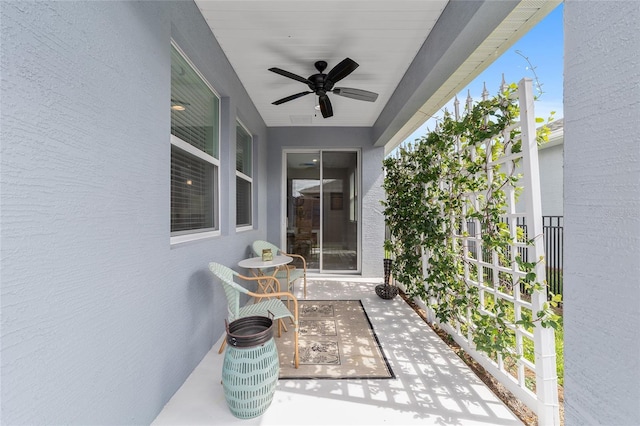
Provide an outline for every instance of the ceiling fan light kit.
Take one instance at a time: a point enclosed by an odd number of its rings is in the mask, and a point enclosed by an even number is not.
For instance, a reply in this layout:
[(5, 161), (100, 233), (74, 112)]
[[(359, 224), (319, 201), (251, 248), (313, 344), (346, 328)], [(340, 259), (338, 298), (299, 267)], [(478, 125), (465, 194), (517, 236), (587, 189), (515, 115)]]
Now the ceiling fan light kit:
[(377, 93), (359, 89), (343, 87), (334, 87), (335, 83), (343, 79), (353, 72), (359, 65), (350, 58), (346, 58), (325, 74), (323, 73), (328, 65), (326, 61), (317, 61), (314, 65), (318, 72), (306, 78), (276, 67), (269, 68), (270, 71), (305, 84), (309, 87), (310, 91), (300, 92), (272, 102), (273, 105), (277, 105), (294, 100), (308, 94), (315, 93), (318, 97), (318, 102), (319, 108), (324, 118), (328, 118), (333, 116), (333, 109), (327, 93), (332, 93), (339, 96), (364, 101), (373, 102), (379, 97)]

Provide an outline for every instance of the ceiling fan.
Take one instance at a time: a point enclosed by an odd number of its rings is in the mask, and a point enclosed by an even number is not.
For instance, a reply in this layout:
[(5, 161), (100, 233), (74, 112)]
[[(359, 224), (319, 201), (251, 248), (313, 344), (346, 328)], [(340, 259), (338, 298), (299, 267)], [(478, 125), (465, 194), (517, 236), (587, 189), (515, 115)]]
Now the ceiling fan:
[(273, 105), (279, 105), (312, 93), (318, 94), (318, 101), (323, 118), (333, 117), (333, 112), (331, 103), (327, 94), (331, 92), (336, 95), (363, 101), (373, 102), (379, 97), (377, 93), (359, 89), (343, 87), (334, 87), (334, 84), (348, 76), (359, 66), (356, 62), (349, 58), (345, 58), (326, 74), (323, 73), (327, 66), (327, 62), (323, 61), (317, 61), (314, 65), (318, 72), (306, 78), (300, 76), (276, 67), (269, 68), (270, 71), (303, 83), (309, 87), (310, 91), (301, 92), (272, 102)]

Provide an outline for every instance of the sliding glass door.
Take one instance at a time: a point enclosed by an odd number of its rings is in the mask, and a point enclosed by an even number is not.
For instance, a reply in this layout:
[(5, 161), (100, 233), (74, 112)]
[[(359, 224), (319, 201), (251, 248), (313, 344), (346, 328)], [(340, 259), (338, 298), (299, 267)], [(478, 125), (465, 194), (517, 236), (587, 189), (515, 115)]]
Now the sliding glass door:
[(324, 272), (359, 272), (359, 186), (358, 155), (357, 151), (327, 150), (309, 151), (287, 152), (286, 157), (287, 170), (286, 175), (287, 201), (286, 206), (286, 244), (288, 252), (302, 255), (307, 262), (307, 268)]

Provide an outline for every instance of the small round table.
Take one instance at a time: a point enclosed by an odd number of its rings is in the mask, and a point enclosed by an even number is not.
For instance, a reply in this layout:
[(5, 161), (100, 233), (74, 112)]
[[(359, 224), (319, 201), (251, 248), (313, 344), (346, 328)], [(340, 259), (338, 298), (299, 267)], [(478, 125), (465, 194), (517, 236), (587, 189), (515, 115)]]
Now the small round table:
[(255, 276), (269, 276), (263, 271), (266, 269), (274, 268), (272, 276), (275, 280), (271, 280), (258, 281), (260, 291), (265, 293), (278, 291), (273, 286), (274, 281), (279, 281), (275, 278), (276, 274), (280, 267), (293, 261), (293, 257), (282, 255), (273, 256), (273, 260), (263, 262), (262, 257), (255, 257), (242, 260), (238, 262), (238, 266), (243, 268), (250, 269)]

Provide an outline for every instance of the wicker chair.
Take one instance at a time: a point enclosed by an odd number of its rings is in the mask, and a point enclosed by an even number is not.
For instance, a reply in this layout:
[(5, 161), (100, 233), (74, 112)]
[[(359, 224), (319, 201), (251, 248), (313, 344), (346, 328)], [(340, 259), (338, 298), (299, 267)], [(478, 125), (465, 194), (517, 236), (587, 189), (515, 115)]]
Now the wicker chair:
[(294, 282), (300, 278), (303, 278), (304, 290), (303, 296), (306, 300), (307, 294), (307, 284), (306, 271), (307, 273), (306, 261), (304, 257), (300, 255), (287, 253), (282, 250), (273, 244), (262, 240), (256, 240), (252, 245), (252, 250), (256, 256), (261, 256), (263, 249), (270, 249), (274, 255), (279, 254), (301, 259), (303, 265), (302, 269), (296, 267), (292, 265), (285, 265), (279, 268), (275, 275), (278, 280), (283, 281), (287, 283), (287, 290), (292, 293), (294, 289)]
[[(278, 322), (278, 337), (281, 337), (282, 318), (291, 318), (294, 325), (294, 359), (296, 369), (299, 365), (298, 342), (298, 300), (289, 292), (281, 292), (279, 282), (274, 277), (246, 277), (225, 266), (212, 261), (208, 267), (214, 275), (220, 279), (224, 289), (228, 304), (228, 320), (231, 322), (237, 319), (250, 316), (260, 316), (271, 317)], [(271, 279), (276, 281), (277, 292), (265, 294), (251, 292), (234, 281), (234, 277), (247, 281), (256, 281), (259, 279)], [(250, 304), (240, 307), (240, 294), (243, 293), (255, 298), (255, 303)], [(285, 296), (293, 302), (293, 314), (287, 307), (278, 297)], [(226, 343), (226, 338), (219, 349), (219, 353), (222, 353)]]

